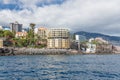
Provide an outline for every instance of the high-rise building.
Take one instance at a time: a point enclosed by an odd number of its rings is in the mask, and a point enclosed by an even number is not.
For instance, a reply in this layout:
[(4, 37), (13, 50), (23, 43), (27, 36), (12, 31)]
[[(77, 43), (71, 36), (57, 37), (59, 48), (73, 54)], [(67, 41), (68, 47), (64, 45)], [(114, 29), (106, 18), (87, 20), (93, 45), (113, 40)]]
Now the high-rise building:
[(17, 22), (13, 23), (10, 23), (10, 28), (12, 32), (22, 32), (22, 24), (20, 24)]
[(48, 32), (47, 46), (49, 48), (54, 48), (61, 49), (65, 49), (70, 48), (70, 43), (69, 34), (69, 30), (67, 29), (50, 29)]

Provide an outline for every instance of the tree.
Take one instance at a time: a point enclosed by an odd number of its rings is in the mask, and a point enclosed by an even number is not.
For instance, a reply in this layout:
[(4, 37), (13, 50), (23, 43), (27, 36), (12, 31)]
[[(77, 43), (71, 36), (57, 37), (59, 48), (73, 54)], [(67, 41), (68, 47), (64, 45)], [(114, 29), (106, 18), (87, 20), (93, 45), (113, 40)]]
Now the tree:
[(4, 31), (2, 30), (0, 30), (0, 37), (4, 37)]
[(30, 27), (33, 31), (35, 27), (35, 24), (34, 23), (30, 23)]
[(23, 38), (13, 38), (13, 43), (14, 47), (27, 47), (28, 43), (27, 39)]
[(5, 36), (7, 40), (8, 39), (14, 38), (14, 33), (10, 32), (12, 31), (6, 30), (4, 32), (4, 38)]
[(35, 41), (34, 40), (34, 32), (35, 24), (34, 23), (30, 23), (30, 29), (28, 33), (28, 40), (30, 40), (29, 45), (34, 45)]
[(14, 38), (14, 34), (10, 31), (9, 30), (5, 30), (4, 32), (4, 36), (6, 39), (4, 44), (6, 45), (4, 46), (12, 46), (13, 44), (12, 40), (13, 42), (12, 38)]
[(34, 37), (34, 32), (35, 24), (34, 23), (30, 23), (30, 28), (32, 35), (31, 33), (31, 37), (35, 38)]

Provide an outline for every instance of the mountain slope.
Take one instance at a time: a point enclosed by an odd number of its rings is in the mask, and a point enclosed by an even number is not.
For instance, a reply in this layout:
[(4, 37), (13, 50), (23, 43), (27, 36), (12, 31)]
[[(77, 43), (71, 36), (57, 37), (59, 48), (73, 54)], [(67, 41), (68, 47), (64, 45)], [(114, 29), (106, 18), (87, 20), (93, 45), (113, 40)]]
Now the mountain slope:
[(111, 36), (99, 33), (93, 33), (82, 31), (78, 31), (80, 32), (76, 32), (75, 34), (82, 35), (86, 37), (88, 39), (92, 38), (101, 37), (106, 40), (113, 41), (120, 41), (120, 37), (116, 36)]

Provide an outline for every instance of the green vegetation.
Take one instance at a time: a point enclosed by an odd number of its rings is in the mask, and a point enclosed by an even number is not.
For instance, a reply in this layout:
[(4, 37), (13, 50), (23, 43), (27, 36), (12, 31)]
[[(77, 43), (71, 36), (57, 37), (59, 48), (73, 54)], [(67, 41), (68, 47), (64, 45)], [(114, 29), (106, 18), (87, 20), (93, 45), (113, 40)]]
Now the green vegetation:
[[(38, 35), (34, 34), (35, 23), (34, 25), (34, 23), (30, 23), (30, 29), (27, 33), (27, 36), (25, 37), (15, 37), (15, 32), (12, 32), (8, 30), (0, 30), (0, 38), (4, 38), (4, 46), (11, 47), (28, 47), (37, 48), (41, 48), (46, 47), (46, 44), (42, 43), (44, 44), (39, 44), (40, 39), (41, 40)], [(46, 41), (47, 40), (42, 40), (42, 42)]]
[(95, 44), (99, 44), (99, 42), (94, 40), (90, 43)]
[(4, 37), (4, 31), (2, 30), (0, 30), (0, 37)]
[(0, 30), (0, 38), (4, 38), (4, 46), (12, 46), (12, 38), (14, 38), (14, 34), (11, 32), (7, 30), (3, 31), (4, 30)]
[(13, 38), (14, 37), (14, 33), (10, 32), (12, 31), (7, 30), (3, 31), (4, 30), (0, 30), (0, 37), (4, 37), (8, 39), (9, 38)]
[(47, 46), (46, 42), (47, 44), (47, 40), (45, 39), (41, 39), (38, 35), (34, 33), (35, 24), (34, 23), (30, 23), (30, 29), (27, 33), (27, 36), (23, 37), (15, 37), (15, 32), (12, 32), (8, 30), (0, 30), (0, 38), (4, 39), (4, 46), (9, 47), (26, 47), (39, 48), (43, 48)]
[(27, 47), (28, 44), (27, 39), (21, 38), (13, 38), (13, 46), (16, 47)]
[(35, 45), (34, 32), (35, 24), (34, 23), (30, 23), (30, 30), (28, 32), (28, 36), (27, 37), (29, 45), (30, 47), (31, 45), (34, 46)]
[(6, 39), (10, 39), (15, 37), (14, 33), (8, 30), (5, 30), (4, 32), (4, 36)]

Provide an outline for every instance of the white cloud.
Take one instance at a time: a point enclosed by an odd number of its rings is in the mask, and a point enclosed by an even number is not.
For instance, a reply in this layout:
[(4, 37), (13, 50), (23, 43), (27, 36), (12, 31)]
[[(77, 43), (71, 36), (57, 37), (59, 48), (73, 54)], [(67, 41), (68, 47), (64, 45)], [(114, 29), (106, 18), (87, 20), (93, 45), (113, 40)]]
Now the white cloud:
[(15, 4), (17, 0), (1, 0), (3, 4)]
[(4, 5), (5, 4), (9, 4), (10, 2), (10, 0), (3, 0)]
[[(17, 21), (20, 23), (24, 24), (24, 26), (29, 26), (29, 23), (32, 22), (36, 23), (38, 28), (39, 26), (54, 27), (65, 27), (71, 29), (69, 30), (78, 31), (82, 30), (86, 31), (95, 32), (99, 32), (107, 34), (113, 34), (120, 35), (120, 32), (114, 30), (120, 30), (120, 0), (82, 0), (68, 0), (62, 4), (60, 6), (59, 4), (53, 5), (46, 5), (42, 7), (39, 7), (35, 4), (40, 3), (46, 1), (49, 3), (53, 0), (30, 0), (32, 1), (26, 0), (20, 0), (18, 4), (20, 5), (18, 6), (22, 6), (23, 10), (18, 11), (12, 10), (14, 11), (8, 10), (2, 10), (0, 11), (0, 15), (1, 19), (0, 20), (1, 24), (3, 23), (7, 23), (7, 24), (11, 22)], [(32, 10), (29, 10), (30, 9)]]

